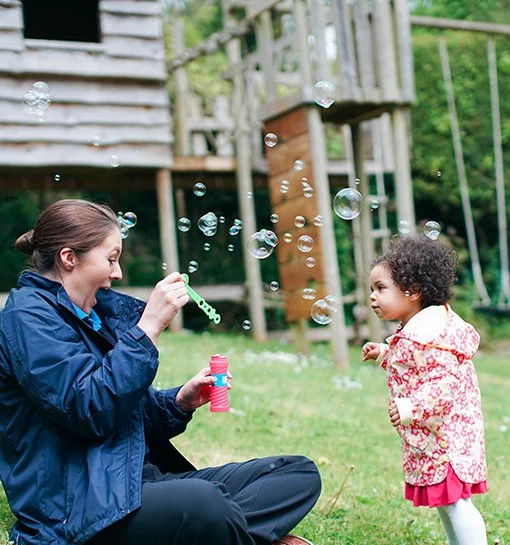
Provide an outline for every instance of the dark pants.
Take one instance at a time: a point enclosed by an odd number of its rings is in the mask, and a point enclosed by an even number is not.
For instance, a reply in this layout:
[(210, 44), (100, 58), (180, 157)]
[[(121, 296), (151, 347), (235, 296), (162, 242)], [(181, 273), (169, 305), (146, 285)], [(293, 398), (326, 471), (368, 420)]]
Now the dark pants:
[(164, 480), (156, 482), (145, 482), (142, 487), (142, 499), (140, 509), (102, 531), (86, 544), (91, 545), (268, 545), (294, 528), (312, 508), (319, 496), (321, 487), (320, 477), (315, 464), (303, 456), (275, 456), (178, 474), (167, 474)]

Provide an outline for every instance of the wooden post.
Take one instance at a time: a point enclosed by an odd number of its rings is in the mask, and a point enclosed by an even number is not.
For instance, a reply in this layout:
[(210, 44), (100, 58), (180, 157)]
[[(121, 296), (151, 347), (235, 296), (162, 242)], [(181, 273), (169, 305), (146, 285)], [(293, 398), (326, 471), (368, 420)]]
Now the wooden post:
[[(236, 71), (233, 80), (233, 117), (235, 125), (236, 159), (236, 173), (237, 187), (241, 216), (244, 224), (241, 233), (243, 244), (243, 260), (247, 278), (248, 296), (253, 338), (258, 341), (267, 341), (267, 331), (264, 307), (262, 282), (259, 261), (249, 254), (246, 248), (251, 237), (257, 230), (254, 203), (254, 199), (248, 196), (253, 193), (251, 146), (251, 129), (248, 124), (244, 87), (244, 74), (240, 71)], [(239, 39), (233, 39), (226, 46), (229, 61), (233, 67), (241, 61)], [(229, 14), (225, 12), (225, 20), (229, 20)]]
[(339, 300), (339, 308), (330, 325), (333, 356), (336, 365), (343, 369), (349, 369), (348, 339), (343, 304), (341, 283), (333, 221), (332, 203), (330, 193), (327, 164), (326, 141), (324, 127), (318, 109), (311, 106), (308, 110), (308, 118), (311, 146), (311, 155), (313, 159), (313, 177), (317, 198), (319, 213), (323, 218), (322, 236), (323, 252), (324, 274), (328, 294), (335, 295)]
[[(168, 169), (159, 169), (156, 175), (156, 184), (158, 208), (161, 251), (163, 262), (167, 263), (167, 274), (175, 271), (179, 271), (179, 267), (175, 223), (176, 225), (174, 210), (173, 189), (172, 185), (171, 174)], [(180, 311), (171, 323), (169, 328), (174, 332), (181, 331), (183, 326), (182, 314)]]
[[(363, 287), (364, 295), (364, 306), (366, 306), (369, 296), (370, 290), (369, 276), (370, 268), (374, 255), (370, 209), (365, 197), (370, 194), (368, 180), (364, 166), (364, 155), (362, 131), (360, 124), (351, 125), (352, 143), (356, 176), (359, 180), (359, 187), (358, 189), (364, 198), (359, 218), (352, 221), (359, 221), (360, 226), (362, 263), (363, 263), (362, 277), (360, 282)], [(376, 342), (382, 340), (382, 336), (380, 322), (373, 312), (369, 312), (368, 317), (369, 335), (371, 340)]]
[(405, 221), (409, 222), (411, 234), (416, 231), (416, 224), (412, 188), (410, 168), (410, 149), (409, 129), (406, 117), (406, 109), (398, 107), (392, 111), (392, 124), (394, 159), (394, 169), (396, 200), (397, 216), (398, 221)]
[(266, 102), (271, 103), (276, 97), (275, 70), (273, 60), (273, 37), (271, 13), (269, 9), (260, 13), (256, 20), (256, 36), (258, 49), (260, 50), (266, 96)]
[[(188, 79), (184, 65), (174, 70), (175, 91), (174, 108), (175, 129), (174, 127), (175, 140), (174, 145), (175, 154), (180, 156), (189, 154), (189, 143), (188, 138), (186, 105), (188, 93)], [(172, 33), (174, 48), (174, 55), (179, 57), (184, 51), (184, 37), (182, 21), (176, 9), (174, 11), (172, 29)]]

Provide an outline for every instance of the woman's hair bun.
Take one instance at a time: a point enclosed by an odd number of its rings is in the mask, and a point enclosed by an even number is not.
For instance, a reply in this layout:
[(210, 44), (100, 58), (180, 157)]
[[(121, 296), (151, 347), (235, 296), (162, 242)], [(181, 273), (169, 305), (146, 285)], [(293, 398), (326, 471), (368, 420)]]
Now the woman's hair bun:
[(15, 249), (19, 252), (26, 255), (32, 255), (34, 251), (35, 247), (33, 239), (34, 231), (32, 228), (31, 230), (25, 233), (19, 237), (16, 241), (14, 245)]

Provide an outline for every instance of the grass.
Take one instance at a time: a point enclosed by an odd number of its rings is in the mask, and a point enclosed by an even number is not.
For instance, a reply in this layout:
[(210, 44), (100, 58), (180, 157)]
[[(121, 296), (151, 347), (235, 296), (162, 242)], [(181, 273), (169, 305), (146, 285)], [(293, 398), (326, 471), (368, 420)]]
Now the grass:
[[(210, 413), (205, 406), (196, 413), (186, 433), (173, 440), (175, 444), (196, 466), (215, 465), (230, 461), (281, 453), (307, 455), (318, 464), (323, 479), (323, 492), (315, 508), (296, 530), (317, 545), (442, 545), (446, 542), (435, 511), (427, 508), (414, 508), (402, 498), (403, 483), (399, 440), (389, 423), (386, 412), (387, 393), (384, 372), (360, 362), (359, 349), (352, 349), (352, 367), (348, 373), (343, 373), (331, 363), (327, 345), (314, 345), (310, 358), (297, 357), (290, 346), (276, 342), (259, 344), (246, 337), (210, 334), (165, 334), (161, 341), (161, 366), (157, 379), (158, 387), (169, 387), (183, 382), (208, 363), (210, 355), (222, 352), (228, 354), (234, 384), (230, 396), (231, 413)], [(475, 497), (475, 502), (486, 521), (490, 544), (510, 545), (510, 431), (501, 431), (510, 426), (508, 354), (487, 352), (478, 354), (476, 361), (482, 392), (485, 418), (490, 491), (487, 495)], [(13, 519), (3, 496), (0, 501), (0, 530), (10, 527)]]

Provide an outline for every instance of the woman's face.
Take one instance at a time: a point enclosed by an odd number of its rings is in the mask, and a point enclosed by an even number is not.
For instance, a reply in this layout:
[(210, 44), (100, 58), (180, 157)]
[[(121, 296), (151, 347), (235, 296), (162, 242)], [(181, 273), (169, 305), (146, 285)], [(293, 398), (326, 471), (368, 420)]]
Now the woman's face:
[(122, 241), (119, 229), (114, 227), (111, 232), (103, 242), (86, 253), (78, 256), (76, 265), (69, 276), (73, 289), (74, 294), (79, 303), (74, 300), (72, 301), (88, 314), (90, 310), (96, 303), (96, 294), (99, 289), (103, 288), (107, 289), (111, 287), (111, 281), (122, 279), (122, 271), (119, 262), (122, 249)]

